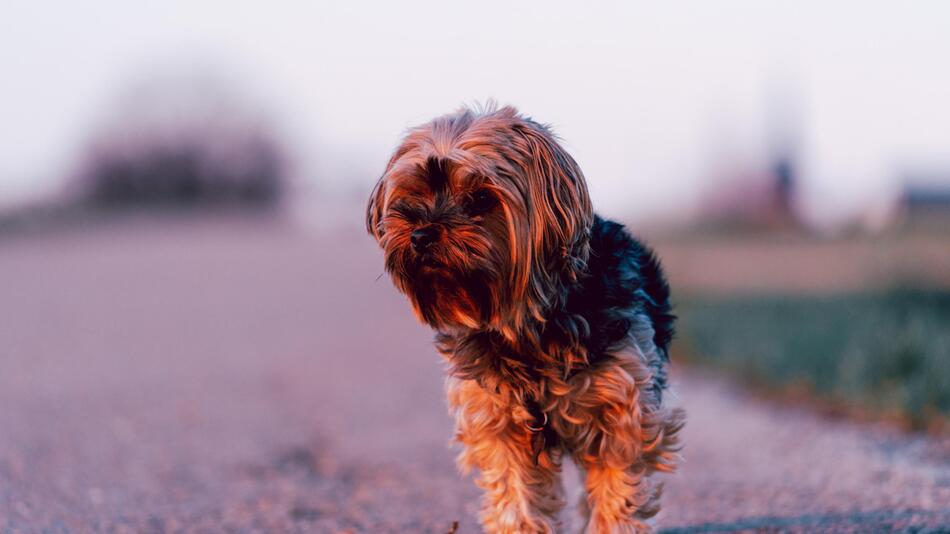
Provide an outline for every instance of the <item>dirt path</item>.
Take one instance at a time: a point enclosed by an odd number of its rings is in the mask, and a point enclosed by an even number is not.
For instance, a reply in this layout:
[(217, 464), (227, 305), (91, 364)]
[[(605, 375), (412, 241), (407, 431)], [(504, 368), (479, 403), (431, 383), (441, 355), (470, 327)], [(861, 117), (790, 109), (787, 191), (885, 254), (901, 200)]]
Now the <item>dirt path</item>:
[[(0, 532), (180, 531), (447, 532), (456, 520), (461, 533), (478, 532), (474, 519), (478, 495), (471, 482), (457, 477), (447, 445), (451, 424), (444, 410), (441, 369), (426, 330), (414, 323), (403, 300), (380, 275), (380, 259), (368, 240), (357, 234), (317, 237), (279, 224), (221, 222), (137, 224), (28, 239), (3, 237), (0, 250)], [(669, 482), (661, 524), (668, 532), (795, 531), (935, 531), (950, 523), (950, 446), (822, 418), (797, 409), (765, 405), (713, 377), (681, 369), (675, 374), (679, 397), (690, 413), (685, 469)]]

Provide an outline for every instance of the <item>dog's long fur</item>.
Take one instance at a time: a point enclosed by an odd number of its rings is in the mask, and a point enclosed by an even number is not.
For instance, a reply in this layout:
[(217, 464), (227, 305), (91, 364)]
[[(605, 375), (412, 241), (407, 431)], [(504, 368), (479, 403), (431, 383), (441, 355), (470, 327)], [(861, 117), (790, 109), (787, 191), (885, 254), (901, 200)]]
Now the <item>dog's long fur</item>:
[[(565, 453), (585, 472), (587, 496), (580, 505), (591, 533), (636, 532), (650, 530), (645, 520), (659, 511), (659, 486), (648, 479), (653, 472), (674, 470), (684, 412), (662, 405), (673, 324), (667, 284), (655, 255), (618, 225), (593, 214), (583, 173), (549, 130), (509, 107), (476, 111), (464, 109), (411, 130), (392, 157), (371, 196), (367, 211), (367, 228), (385, 251), (385, 265), (398, 289), (408, 296), (419, 319), (436, 329), (436, 345), (448, 364), (447, 387), (450, 407), (456, 419), (456, 439), (464, 446), (458, 462), (464, 470), (478, 469), (478, 483), (486, 492), (481, 521), (487, 531), (500, 533), (551, 532), (558, 528), (557, 515), (563, 504), (558, 473)], [(431, 245), (418, 251), (413, 245), (413, 232), (422, 229), (434, 236)]]

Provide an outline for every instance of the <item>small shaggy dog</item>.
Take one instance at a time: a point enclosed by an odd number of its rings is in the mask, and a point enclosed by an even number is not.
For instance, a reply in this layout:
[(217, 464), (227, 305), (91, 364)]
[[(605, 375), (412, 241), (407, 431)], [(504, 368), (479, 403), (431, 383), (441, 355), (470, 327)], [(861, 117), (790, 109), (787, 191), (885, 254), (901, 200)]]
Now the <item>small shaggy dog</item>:
[(674, 471), (684, 412), (663, 406), (673, 319), (669, 302), (669, 289), (655, 255), (620, 226), (593, 213), (582, 172), (547, 128), (508, 108), (476, 111), (464, 109), (411, 130), (394, 153), (368, 202), (367, 228), (385, 251), (385, 267), (399, 290), (407, 295), (418, 318), (437, 331), (436, 345), (448, 364), (447, 392), (456, 424), (456, 439), (465, 447), (458, 460), (462, 470), (478, 469), (477, 484), (486, 491), (481, 517), (486, 531), (501, 533), (553, 532), (559, 529), (558, 513), (564, 504), (559, 476), (563, 456), (568, 455), (585, 474), (586, 495), (580, 504), (590, 533), (638, 532), (651, 530), (646, 520), (658, 512), (660, 485), (648, 479), (652, 473)]

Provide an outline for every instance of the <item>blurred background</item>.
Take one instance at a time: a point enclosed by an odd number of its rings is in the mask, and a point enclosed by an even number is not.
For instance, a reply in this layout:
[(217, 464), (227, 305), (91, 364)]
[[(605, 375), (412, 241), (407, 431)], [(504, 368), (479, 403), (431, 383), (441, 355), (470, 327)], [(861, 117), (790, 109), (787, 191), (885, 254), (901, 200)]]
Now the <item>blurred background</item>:
[[(12, 1), (2, 7), (0, 41), (0, 526), (12, 531), (212, 528), (376, 532), (473, 531), (477, 491), (453, 472), (438, 357), (383, 273), (381, 256), (363, 229), (364, 201), (405, 129), (464, 105), (497, 100), (553, 127), (584, 170), (599, 213), (622, 221), (656, 247), (671, 277), (680, 324), (674, 352), (682, 401), (690, 410), (694, 465), (672, 484), (662, 524), (682, 532), (845, 525), (841, 528), (899, 529), (950, 522), (950, 118), (950, 7), (943, 2), (696, 2), (514, 3), (488, 1), (466, 6), (435, 2), (24, 2)], [(777, 449), (740, 468), (734, 451), (765, 435)], [(913, 498), (871, 490), (884, 482), (912, 488)], [(825, 465), (827, 478), (801, 476), (802, 464)], [(858, 464), (879, 466), (859, 474), (832, 475)], [(894, 459), (909, 457), (928, 469), (914, 472)]]

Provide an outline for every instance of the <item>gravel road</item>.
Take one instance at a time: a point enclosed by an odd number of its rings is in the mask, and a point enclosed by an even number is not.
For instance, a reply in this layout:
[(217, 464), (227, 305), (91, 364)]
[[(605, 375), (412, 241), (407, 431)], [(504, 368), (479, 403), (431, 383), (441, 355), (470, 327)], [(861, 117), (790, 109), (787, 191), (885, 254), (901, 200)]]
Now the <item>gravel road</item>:
[[(286, 223), (241, 219), (166, 222), (137, 221), (33, 236), (0, 235), (0, 532), (448, 532), (457, 521), (459, 533), (476, 532), (477, 490), (456, 474), (448, 441), (451, 426), (443, 400), (441, 364), (430, 344), (431, 333), (414, 322), (405, 303), (381, 274), (381, 259), (369, 239), (356, 231), (310, 233)], [(684, 469), (669, 481), (659, 525), (669, 533), (758, 531), (839, 532), (950, 532), (950, 444), (819, 416), (800, 408), (769, 404), (699, 370), (675, 369), (675, 389), (689, 413)]]

